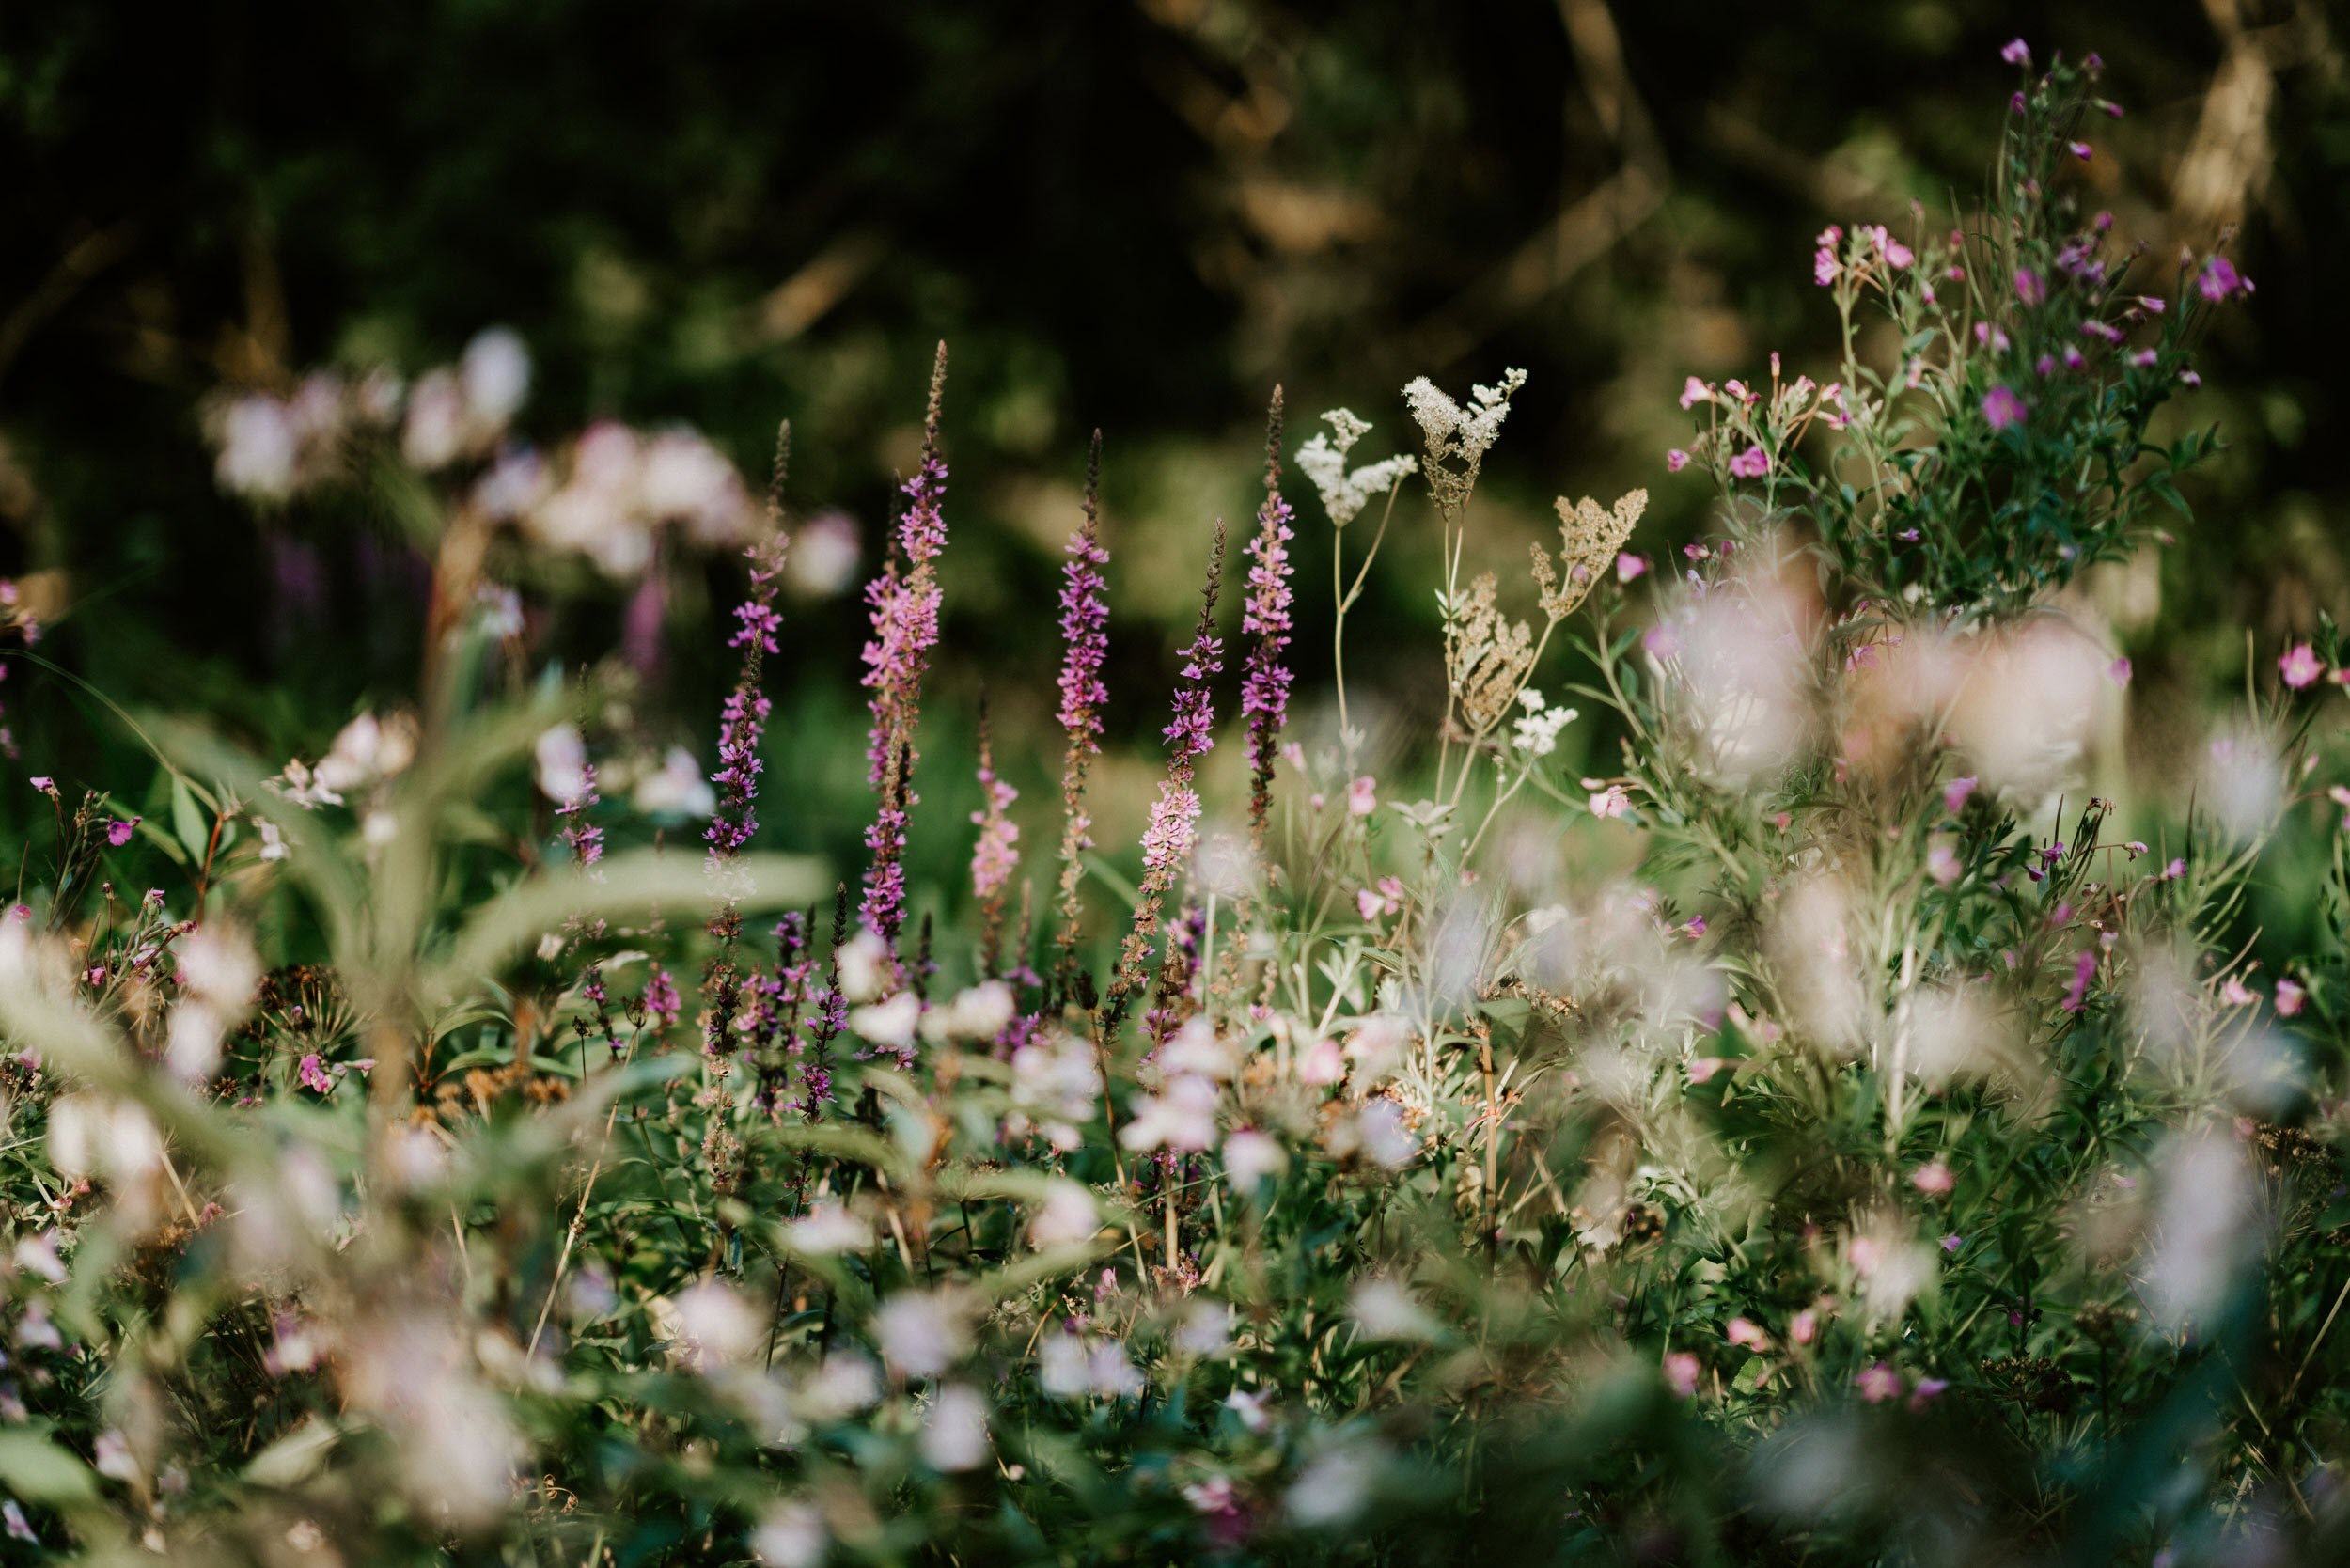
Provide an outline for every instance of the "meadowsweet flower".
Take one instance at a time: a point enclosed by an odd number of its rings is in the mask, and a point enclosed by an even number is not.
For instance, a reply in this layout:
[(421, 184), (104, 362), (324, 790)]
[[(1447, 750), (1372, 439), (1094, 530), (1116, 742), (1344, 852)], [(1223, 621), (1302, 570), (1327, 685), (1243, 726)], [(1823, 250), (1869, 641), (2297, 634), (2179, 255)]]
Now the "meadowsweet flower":
[(2287, 687), (2297, 690), (2314, 683), (2325, 672), (2310, 643), (2295, 643), (2280, 659), (2280, 677)]
[(1279, 492), (1282, 402), (1280, 389), (1276, 387), (1268, 412), (1264, 500), (1259, 511), (1259, 526), (1246, 550), (1250, 558), (1242, 635), (1256, 637), (1245, 661), (1241, 711), (1247, 727), (1250, 771), (1250, 840), (1253, 850), (1262, 854), (1275, 758), (1293, 675), (1284, 658), (1292, 629), (1290, 579), (1292, 572), (1286, 546), (1291, 537), (1291, 508)]
[(1423, 471), (1439, 509), (1448, 518), (1457, 518), (1472, 494), (1485, 453), (1490, 449), (1510, 409), (1510, 400), (1528, 380), (1524, 369), (1506, 369), (1497, 385), (1473, 385), (1471, 401), (1465, 409), (1424, 377), (1416, 378), (1402, 389), (1406, 404), (1424, 434), (1426, 455)]
[(1316, 487), (1332, 525), (1341, 529), (1361, 512), (1371, 497), (1391, 490), (1400, 479), (1418, 471), (1418, 460), (1404, 453), (1350, 471), (1345, 466), (1346, 454), (1372, 427), (1344, 408), (1324, 413), (1321, 417), (1332, 427), (1330, 432), (1317, 432), (1296, 454), (1297, 466)]
[(1730, 474), (1741, 478), (1760, 478), (1767, 474), (1771, 465), (1768, 456), (1759, 445), (1749, 445), (1747, 448), (1731, 459), (1728, 466)]
[(1577, 710), (1566, 707), (1549, 708), (1541, 692), (1529, 686), (1521, 691), (1519, 700), (1527, 711), (1516, 719), (1514, 743), (1517, 749), (1538, 756), (1547, 756), (1555, 750), (1559, 733), (1579, 715)]

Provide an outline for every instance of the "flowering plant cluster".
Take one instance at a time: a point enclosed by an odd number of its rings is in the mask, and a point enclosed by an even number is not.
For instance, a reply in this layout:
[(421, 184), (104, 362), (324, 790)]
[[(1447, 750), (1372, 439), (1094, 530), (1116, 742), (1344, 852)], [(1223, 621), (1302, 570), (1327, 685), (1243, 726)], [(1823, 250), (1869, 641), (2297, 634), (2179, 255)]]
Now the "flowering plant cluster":
[[(1829, 228), (1811, 263), (1844, 326), (1838, 367), (1685, 388), (1698, 429), (1658, 484), (1716, 484), (1718, 525), (1670, 570), (1638, 547), (1649, 494), (1559, 502), (1559, 550), (1488, 568), (1477, 487), (1526, 373), (1452, 398), (1423, 377), (1402, 394), (1424, 450), (1348, 466), (1371, 425), (1343, 409), (1292, 451), (1275, 393), (1259, 507), (1232, 585), (1217, 523), (1139, 842), (1096, 843), (1117, 529), (1099, 500), (1100, 437), (1062, 559), (1058, 692), (1025, 695), (1063, 731), (1057, 864), (1028, 869), (1010, 763), (985, 739), (968, 787), (923, 766), (924, 691), (955, 582), (945, 351), (890, 547), (866, 590), (868, 864), (830, 870), (760, 847), (800, 806), (767, 775), (773, 686), (796, 673), (777, 588), (834, 525), (793, 518), (781, 444), (767, 510), (698, 438), (591, 431), (543, 468), (509, 436), (529, 362), (496, 335), (414, 387), (327, 378), (220, 405), (220, 480), (276, 509), (397, 445), (433, 519), (433, 620), (415, 703), (352, 718), (314, 762), (257, 758), (194, 723), (156, 723), (157, 776), (135, 797), (32, 776), (53, 821), (1, 925), (0, 1510), (10, 1560), (328, 1563), (1489, 1560), (1686, 1563), (2335, 1562), (2350, 1548), (2350, 1302), (2343, 647), (2330, 621), (2264, 658), (2235, 711), (2201, 716), (2194, 767), (2138, 781), (2108, 752), (2131, 673), (2082, 577), (2148, 541), (2209, 436), (2164, 436), (2202, 320), (2250, 286), (2216, 253), (2142, 285), (2073, 208), (2097, 66), (2033, 65), (2025, 45), (1989, 208), (1962, 229)], [(535, 551), (642, 574), (670, 526), (743, 561), (713, 767), (651, 754), (608, 673), (541, 679)], [(1347, 621), (1396, 518), (1442, 537), (1439, 722), (1402, 749), (1353, 724), (1343, 675)], [(2248, 928), (2247, 904), (2283, 841), (2324, 850), (2320, 948), (2280, 953)], [(972, 804), (944, 925), (907, 917), (916, 779)], [(1333, 724), (1292, 677), (1296, 639), (1328, 630)], [(1225, 729), (1246, 758), (1246, 793), (1223, 803), (1199, 768)], [(1292, 547), (1333, 553), (1327, 614), (1293, 575)], [(1326, 531), (1283, 494), (1284, 460), (1319, 493)], [(1217, 604), (1240, 599), (1232, 679)]]

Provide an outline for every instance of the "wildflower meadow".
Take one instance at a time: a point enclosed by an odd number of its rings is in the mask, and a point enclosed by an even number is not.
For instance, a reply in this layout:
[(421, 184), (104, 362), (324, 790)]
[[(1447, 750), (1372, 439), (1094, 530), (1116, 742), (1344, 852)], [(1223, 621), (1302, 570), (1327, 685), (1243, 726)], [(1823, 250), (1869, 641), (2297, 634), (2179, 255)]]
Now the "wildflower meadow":
[[(2232, 434), (2205, 400), (2205, 347), (2260, 291), (2231, 234), (2155, 248), (2100, 199), (2123, 90), (2100, 59), (2023, 38), (1960, 62), (1979, 182), (1943, 203), (1846, 215), (1766, 263), (1802, 284), (1808, 349), (1650, 388), (1680, 432), (1624, 487), (1561, 469), (1531, 537), (1492, 489), (1540, 382), (1509, 363), (1371, 381), (1326, 411), (1261, 378), (1261, 445), (1176, 495), (1177, 531), (1135, 541), (1115, 422), (1050, 442), (1025, 476), (966, 463), (994, 350), (949, 340), (865, 386), (902, 425), (887, 516), (861, 530), (822, 483), (838, 466), (777, 407), (772, 453), (741, 451), (627, 397), (554, 389), (537, 344), (492, 321), (438, 363), (342, 348), (310, 368), (185, 388), (227, 529), (365, 533), (397, 659), (325, 617), (291, 661), (339, 698), (268, 724), (186, 702), (168, 656), (96, 680), (58, 648), (87, 608), (33, 572), (0, 584), (17, 883), (0, 916), (0, 1561), (215, 1565), (1100, 1563), (2321, 1564), (2350, 1561), (2349, 655), (2323, 595), (2290, 635), (2222, 622), (2180, 631), (2243, 662), (2226, 690), (2144, 689), (2113, 591), (2231, 520), (2195, 504)], [(1051, 523), (1033, 572), (989, 552), (966, 519), (1018, 481)], [(535, 409), (598, 407), (567, 434)]]

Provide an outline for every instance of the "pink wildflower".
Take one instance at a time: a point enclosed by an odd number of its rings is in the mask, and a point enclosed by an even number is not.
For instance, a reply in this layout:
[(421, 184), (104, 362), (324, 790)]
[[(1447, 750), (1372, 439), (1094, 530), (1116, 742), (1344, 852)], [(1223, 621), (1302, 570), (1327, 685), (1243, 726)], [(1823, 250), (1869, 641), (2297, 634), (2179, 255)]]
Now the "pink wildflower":
[(1900, 1397), (1904, 1390), (1904, 1381), (1902, 1374), (1881, 1360), (1858, 1373), (1855, 1381), (1863, 1401), (1872, 1403), (1885, 1403)]
[(1616, 573), (1620, 584), (1628, 584), (1645, 573), (1649, 569), (1649, 563), (1644, 557), (1627, 553), (1619, 553), (1616, 564)]
[(1684, 387), (1678, 400), (1681, 407), (1685, 411), (1698, 402), (1712, 400), (1716, 396), (1715, 391), (1696, 376), (1692, 375), (1686, 378)]
[(117, 848), (122, 847), (128, 843), (142, 818), (134, 817), (125, 820), (114, 820), (109, 822), (106, 830), (107, 839), (110, 845)]
[(1697, 1356), (1686, 1352), (1672, 1352), (1664, 1356), (1663, 1372), (1668, 1387), (1677, 1398), (1693, 1399), (1698, 1390), (1701, 1368)]
[(2027, 408), (2022, 399), (2012, 389), (2002, 384), (1992, 386), (1982, 401), (1982, 411), (1987, 422), (1994, 431), (2004, 431), (2023, 422), (2027, 416)]
[(2009, 64), (2028, 69), (2030, 64), (2030, 52), (2025, 39), (2017, 36), (2001, 48), (2000, 56), (2003, 61)]
[(2297, 690), (2314, 683), (2324, 673), (2323, 666), (2310, 644), (2304, 642), (2294, 645), (2279, 659), (2281, 679), (2288, 687)]
[(1937, 1159), (1913, 1171), (1911, 1178), (1912, 1185), (1921, 1193), (1930, 1196), (1941, 1196), (1949, 1194), (1954, 1188), (1954, 1174), (1944, 1161)]
[(1292, 537), (1291, 508), (1279, 493), (1282, 398), (1277, 385), (1268, 414), (1264, 502), (1259, 511), (1259, 529), (1249, 543), (1248, 590), (1243, 615), (1243, 633), (1257, 638), (1246, 660), (1241, 709), (1247, 729), (1251, 776), (1251, 847), (1262, 851), (1276, 753), (1292, 678), (1284, 657), (1292, 628), (1290, 580), (1292, 571), (1285, 545)]
[(1376, 808), (1376, 779), (1371, 776), (1363, 776), (1353, 780), (1348, 788), (1347, 803), (1350, 815), (1356, 817), (1369, 817)]
[(1742, 478), (1759, 478), (1767, 474), (1770, 467), (1769, 457), (1759, 445), (1750, 445), (1745, 450), (1731, 458), (1728, 465), (1731, 475)]
[(2274, 996), (2274, 1009), (2280, 1016), (2289, 1017), (2297, 1015), (2302, 1008), (2306, 995), (2304, 987), (2291, 980), (2280, 978), (2276, 983)]
[(1666, 463), (1668, 473), (1677, 473), (1685, 468), (1691, 460), (1688, 452), (1679, 448), (1670, 448), (1666, 455)]

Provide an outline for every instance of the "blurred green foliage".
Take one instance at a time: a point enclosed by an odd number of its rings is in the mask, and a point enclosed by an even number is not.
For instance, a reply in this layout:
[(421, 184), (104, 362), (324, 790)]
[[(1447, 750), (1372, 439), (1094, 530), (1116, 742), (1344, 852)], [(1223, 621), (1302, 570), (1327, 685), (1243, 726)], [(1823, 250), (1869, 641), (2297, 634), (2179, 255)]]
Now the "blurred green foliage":
[[(1015, 744), (1048, 723), (1052, 572), (1089, 428), (1104, 429), (1117, 609), (1112, 689), (1162, 692), (1210, 509), (1246, 514), (1256, 410), (1285, 382), (1295, 430), (1340, 401), (1378, 422), (1369, 452), (1408, 445), (1394, 388), (1422, 371), (1453, 387), (1518, 364), (1533, 372), (1486, 488), (1492, 560), (1518, 561), (1547, 496), (1656, 485), (1651, 549), (1696, 531), (1707, 487), (1663, 480), (1660, 455), (1687, 427), (1670, 400), (1684, 374), (1756, 377), (1772, 350), (1816, 369), (1833, 347), (1807, 263), (1819, 227), (1969, 205), (2009, 87), (2000, 43), (2104, 54), (2126, 118), (2102, 129), (2085, 179), (2158, 256), (2242, 222), (2233, 251), (2261, 290), (2208, 344), (2194, 420), (2221, 422), (2232, 449), (2190, 495), (2203, 518), (2160, 570), (2098, 582), (2151, 695), (2240, 687), (2248, 629), (2266, 644), (2350, 602), (2342, 473), (2328, 452), (2350, 321), (2327, 293), (2350, 157), (2338, 13), (2310, 0), (1740, 6), (1403, 0), (1370, 7), (1169, 0), (1118, 4), (923, 0), (864, 8), (719, 0), (652, 8), (595, 0), (440, 0), (390, 13), (269, 3), (19, 8), (0, 22), (0, 133), (15, 209), (0, 235), (0, 573), (58, 572), (52, 658), (123, 701), (216, 713), (266, 750), (311, 749), (374, 690), (404, 690), (415, 666), (422, 573), (379, 506), (300, 510), (261, 528), (213, 492), (195, 404), (219, 385), (278, 384), (321, 361), (422, 368), (493, 321), (519, 329), (540, 361), (527, 426), (551, 437), (599, 416), (694, 422), (757, 473), (779, 415), (798, 427), (797, 502), (845, 507), (873, 545), (910, 453), (931, 342), (953, 344), (948, 702), (967, 716), (982, 681)], [(1413, 524), (1371, 586), (1357, 674), (1416, 717), (1435, 698), (1431, 529)], [(32, 765), (70, 776), (126, 776), (105, 754), (70, 687), (15, 682), (10, 719)], [(709, 716), (722, 682), (709, 609), (729, 588), (688, 579), (674, 592), (660, 712)], [(795, 748), (792, 844), (854, 848), (856, 775)], [(795, 691), (845, 690), (858, 639), (854, 597), (793, 609)], [(788, 698), (782, 735), (854, 726), (840, 696)], [(1325, 659), (1310, 596), (1300, 687), (1317, 690)], [(1128, 742), (1150, 743), (1157, 707), (1136, 700), (1115, 716)], [(1301, 581), (1324, 579), (1327, 538), (1303, 529)], [(2143, 700), (2139, 754), (2175, 744)], [(1047, 776), (1013, 766), (1033, 804)]]

